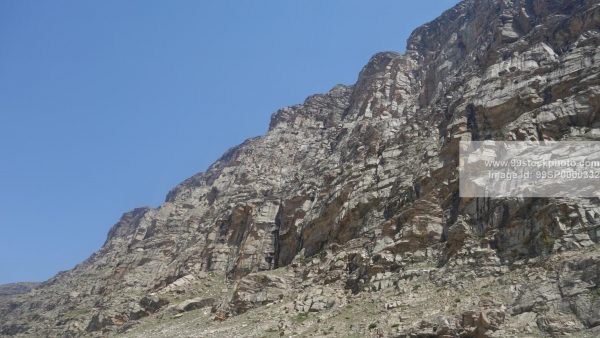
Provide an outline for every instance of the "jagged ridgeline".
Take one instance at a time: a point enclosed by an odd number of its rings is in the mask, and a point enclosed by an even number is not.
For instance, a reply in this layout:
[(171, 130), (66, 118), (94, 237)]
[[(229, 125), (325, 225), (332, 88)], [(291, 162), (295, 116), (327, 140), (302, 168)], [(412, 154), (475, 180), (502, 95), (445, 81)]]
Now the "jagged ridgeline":
[(466, 0), (411, 33), (405, 54), (387, 52), (374, 55), (352, 86), (337, 85), (330, 92), (311, 96), (302, 104), (284, 108), (273, 114), (268, 132), (228, 151), (205, 172), (193, 176), (170, 191), (164, 204), (155, 209), (142, 208), (126, 213), (110, 231), (103, 247), (81, 264), (41, 284), (0, 297), (0, 334), (32, 337), (123, 336), (140, 337), (357, 336), (498, 337), (563, 335), (600, 336), (600, 251), (597, 244), (600, 224), (600, 202), (596, 199), (507, 199), (459, 198), (457, 160), (459, 140), (596, 140), (600, 126), (600, 1), (572, 0)]

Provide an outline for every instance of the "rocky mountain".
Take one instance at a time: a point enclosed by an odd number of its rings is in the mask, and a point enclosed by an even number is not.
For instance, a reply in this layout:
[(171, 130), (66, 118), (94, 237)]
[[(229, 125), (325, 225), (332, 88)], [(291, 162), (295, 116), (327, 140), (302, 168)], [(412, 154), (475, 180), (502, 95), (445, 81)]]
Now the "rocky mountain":
[(6, 336), (51, 337), (99, 336), (164, 337), (337, 336), (447, 337), (600, 336), (600, 199), (533, 198), (459, 198), (457, 160), (459, 140), (597, 140), (600, 130), (600, 0), (465, 0), (410, 34), (405, 54), (386, 52), (373, 55), (353, 86), (338, 85), (325, 94), (312, 95), (302, 104), (284, 108), (273, 114), (268, 133), (229, 150), (206, 171), (187, 179), (168, 193), (165, 203), (156, 209), (142, 208), (127, 212), (111, 229), (101, 249), (70, 271), (63, 272), (26, 293), (0, 298), (0, 334)]
[(26, 293), (36, 287), (38, 283), (12, 283), (0, 285), (0, 299), (3, 298), (9, 297), (20, 294)]

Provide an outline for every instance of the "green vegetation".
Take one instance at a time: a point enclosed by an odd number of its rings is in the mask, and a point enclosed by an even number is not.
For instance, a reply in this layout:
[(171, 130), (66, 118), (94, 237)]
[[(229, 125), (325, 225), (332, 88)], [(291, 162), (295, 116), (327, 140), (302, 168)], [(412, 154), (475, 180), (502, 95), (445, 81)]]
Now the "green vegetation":
[(90, 312), (88, 309), (84, 309), (78, 308), (61, 314), (61, 317), (65, 319), (71, 319), (88, 314)]
[(555, 240), (555, 239), (556, 238), (552, 237), (547, 228), (543, 228), (542, 231), (542, 242), (545, 249), (549, 252), (551, 252), (554, 246)]
[(294, 317), (292, 319), (294, 323), (301, 324), (306, 321), (309, 317), (308, 313), (300, 313)]

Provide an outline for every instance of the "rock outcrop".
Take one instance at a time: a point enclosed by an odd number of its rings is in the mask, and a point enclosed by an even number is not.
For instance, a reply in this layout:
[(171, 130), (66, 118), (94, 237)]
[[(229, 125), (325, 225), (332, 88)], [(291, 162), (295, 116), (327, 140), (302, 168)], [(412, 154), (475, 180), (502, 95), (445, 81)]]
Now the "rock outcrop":
[(519, 199), (459, 198), (457, 157), (459, 140), (596, 140), (600, 134), (600, 2), (589, 0), (466, 0), (411, 33), (405, 54), (386, 52), (373, 55), (353, 86), (337, 85), (326, 94), (312, 95), (302, 104), (281, 109), (272, 116), (269, 132), (229, 150), (206, 171), (187, 179), (168, 193), (165, 203), (156, 209), (142, 208), (126, 213), (110, 231), (104, 247), (73, 269), (59, 274), (27, 293), (0, 300), (0, 335), (56, 337), (122, 335), (139, 336), (237, 336), (288, 335), (487, 337), (600, 334), (600, 202), (596, 199)]

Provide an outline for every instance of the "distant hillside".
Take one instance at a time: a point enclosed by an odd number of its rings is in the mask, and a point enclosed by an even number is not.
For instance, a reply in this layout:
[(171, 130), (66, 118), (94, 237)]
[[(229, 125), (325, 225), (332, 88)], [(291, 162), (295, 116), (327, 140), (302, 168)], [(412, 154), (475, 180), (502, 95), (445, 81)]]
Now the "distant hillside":
[(40, 283), (30, 282), (22, 282), (18, 283), (14, 283), (4, 284), (0, 285), (0, 298), (20, 294), (26, 293), (37, 286)]

